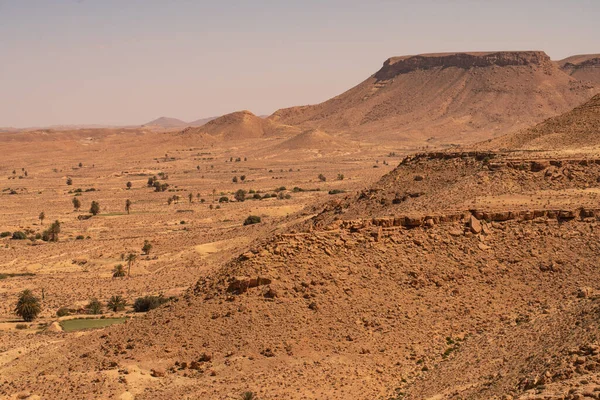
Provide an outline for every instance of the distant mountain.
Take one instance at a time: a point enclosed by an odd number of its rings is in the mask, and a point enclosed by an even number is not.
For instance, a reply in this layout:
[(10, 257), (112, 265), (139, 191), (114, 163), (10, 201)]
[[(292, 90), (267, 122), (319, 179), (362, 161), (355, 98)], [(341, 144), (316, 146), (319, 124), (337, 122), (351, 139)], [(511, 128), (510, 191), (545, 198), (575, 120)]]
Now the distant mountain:
[(207, 118), (203, 118), (193, 121), (189, 123), (189, 126), (196, 127), (204, 125), (209, 122), (219, 117), (209, 117)]
[(187, 134), (196, 132), (206, 134), (228, 140), (235, 140), (281, 136), (290, 136), (302, 132), (298, 128), (282, 124), (266, 119), (261, 118), (246, 110), (223, 115), (210, 121), (203, 126), (191, 129), (186, 129)]
[(338, 132), (356, 139), (378, 141), (386, 140), (420, 145), (450, 143), (471, 143), (527, 127), (573, 108), (600, 91), (590, 83), (583, 83), (567, 74), (542, 51), (505, 52), (447, 53), (396, 57), (388, 59), (380, 70), (359, 85), (321, 104), (277, 110), (269, 119), (276, 122), (308, 128), (318, 128), (333, 133)]
[(190, 125), (190, 124), (181, 120), (175, 118), (165, 117), (161, 117), (142, 125), (145, 126), (151, 126), (165, 128), (183, 128)]

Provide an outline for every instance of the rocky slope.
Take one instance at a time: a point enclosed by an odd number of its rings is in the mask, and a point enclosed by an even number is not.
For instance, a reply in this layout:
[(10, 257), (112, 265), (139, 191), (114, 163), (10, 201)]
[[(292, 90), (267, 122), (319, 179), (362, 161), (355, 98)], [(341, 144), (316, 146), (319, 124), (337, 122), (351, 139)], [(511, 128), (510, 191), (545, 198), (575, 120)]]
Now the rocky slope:
[(589, 81), (595, 84), (600, 84), (600, 54), (590, 54), (588, 55), (579, 55), (566, 58), (557, 62), (561, 69), (570, 75), (582, 81)]
[[(370, 190), (333, 201), (324, 209), (307, 210), (289, 219), (291, 226), (254, 242), (247, 251), (202, 278), (184, 296), (141, 318), (81, 337), (60, 333), (45, 334), (65, 341), (30, 349), (23, 356), (1, 365), (0, 395), (38, 395), (44, 398), (220, 398), (238, 398), (243, 391), (254, 391), (262, 399), (340, 399), (352, 396), (363, 399), (418, 398), (453, 398), (462, 391), (472, 398), (523, 394), (532, 389), (526, 380), (548, 372), (556, 386), (569, 377), (564, 354), (594, 342), (595, 305), (583, 301), (579, 294), (600, 278), (596, 265), (599, 248), (597, 199), (588, 190), (600, 176), (599, 164), (588, 160), (518, 161), (506, 159), (501, 155), (438, 153), (409, 157)], [(472, 201), (480, 196), (527, 195), (532, 198), (520, 198), (518, 204)], [(506, 372), (488, 377), (497, 364)], [(398, 200), (397, 193), (423, 193)], [(550, 204), (537, 198), (549, 192)], [(492, 354), (506, 354), (499, 362)]]
[(386, 61), (382, 69), (354, 88), (321, 104), (279, 110), (270, 117), (271, 121), (323, 129), (330, 132), (344, 132), (364, 140), (387, 140), (415, 145), (438, 145), (446, 143), (472, 143), (528, 126), (571, 109), (599, 91), (589, 83), (582, 83), (565, 73), (542, 52), (522, 52), (428, 54), (392, 58)]
[(501, 149), (550, 151), (567, 150), (580, 152), (597, 150), (600, 145), (600, 95), (596, 95), (590, 100), (568, 112), (540, 123), (533, 127), (516, 133), (497, 138), (488, 142), (477, 145), (478, 149)]

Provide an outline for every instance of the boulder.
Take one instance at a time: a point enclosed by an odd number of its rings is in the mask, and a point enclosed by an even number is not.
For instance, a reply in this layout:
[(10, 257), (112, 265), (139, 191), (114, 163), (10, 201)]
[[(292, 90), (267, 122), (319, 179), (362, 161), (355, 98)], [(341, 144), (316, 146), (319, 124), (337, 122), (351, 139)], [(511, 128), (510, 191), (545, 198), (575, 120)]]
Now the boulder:
[(469, 218), (468, 223), (471, 230), (474, 234), (478, 234), (482, 231), (482, 227), (481, 223), (475, 216), (471, 215)]

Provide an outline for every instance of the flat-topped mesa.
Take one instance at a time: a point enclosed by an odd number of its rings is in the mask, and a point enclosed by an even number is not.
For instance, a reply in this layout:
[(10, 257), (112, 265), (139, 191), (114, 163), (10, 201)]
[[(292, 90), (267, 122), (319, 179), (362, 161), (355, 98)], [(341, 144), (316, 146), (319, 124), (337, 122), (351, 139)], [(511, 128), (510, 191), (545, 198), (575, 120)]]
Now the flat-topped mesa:
[(495, 66), (528, 66), (532, 65), (537, 66), (551, 66), (552, 63), (549, 56), (544, 51), (503, 51), (501, 52), (479, 52), (457, 53), (446, 53), (426, 54), (411, 56), (393, 57), (385, 61), (384, 66), (373, 76), (379, 80), (385, 80), (390, 79), (398, 75), (407, 73), (418, 70), (426, 70), (436, 68), (448, 68), (453, 67), (465, 69)]

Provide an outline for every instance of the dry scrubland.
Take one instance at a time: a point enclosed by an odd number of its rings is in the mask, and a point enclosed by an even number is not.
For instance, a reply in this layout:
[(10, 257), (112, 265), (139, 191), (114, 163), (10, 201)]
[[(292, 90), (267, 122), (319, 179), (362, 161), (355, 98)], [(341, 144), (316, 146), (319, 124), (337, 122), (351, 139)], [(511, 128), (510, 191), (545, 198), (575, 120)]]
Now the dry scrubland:
[[(350, 91), (319, 105), (280, 110), (266, 120), (242, 110), (198, 126), (162, 117), (152, 123), (180, 127), (181, 132), (157, 128), (9, 133), (0, 134), (3, 156), (0, 166), (0, 231), (22, 231), (35, 240), (0, 239), (0, 333), (0, 397), (12, 399), (342, 399), (421, 400), (470, 399), (575, 400), (600, 398), (600, 295), (598, 261), (600, 246), (600, 106), (597, 56), (578, 56), (554, 63), (542, 52), (434, 54), (392, 58), (377, 73)], [(62, 332), (56, 313), (62, 306), (81, 314), (92, 297), (104, 302), (116, 294), (130, 301), (126, 309), (104, 313), (121, 324), (98, 330), (65, 332), (89, 324), (108, 324), (112, 320), (74, 321)], [(19, 292), (25, 288), (44, 296), (40, 318), (25, 324), (11, 313)], [(137, 297), (162, 294), (167, 302), (154, 311), (133, 314), (131, 304)], [(131, 253), (137, 254), (130, 277), (113, 278), (113, 268)], [(58, 243), (34, 239), (57, 219), (62, 223)], [(218, 202), (220, 197), (233, 198), (239, 188), (268, 199)], [(146, 185), (153, 175), (169, 186), (158, 192)], [(74, 189), (81, 188), (81, 211), (73, 211)], [(86, 218), (92, 200), (100, 203), (99, 215)], [(243, 225), (250, 214), (262, 218), (259, 224)], [(148, 255), (140, 253), (145, 240), (153, 246)]]

